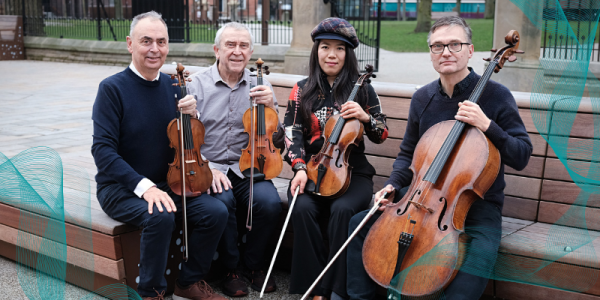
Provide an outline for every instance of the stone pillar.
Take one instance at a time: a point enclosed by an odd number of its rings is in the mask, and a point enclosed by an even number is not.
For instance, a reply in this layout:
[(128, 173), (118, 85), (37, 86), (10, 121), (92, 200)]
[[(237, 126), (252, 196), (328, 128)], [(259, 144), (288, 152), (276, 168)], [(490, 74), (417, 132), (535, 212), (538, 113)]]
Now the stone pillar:
[(295, 12), (293, 26), (293, 35), (290, 47), (285, 56), (284, 68), (284, 72), (289, 74), (308, 75), (308, 69), (310, 53), (313, 43), (310, 34), (314, 27), (324, 19), (330, 17), (331, 11), (330, 4), (326, 4), (321, 0), (312, 0), (310, 1), (293, 1), (293, 11)]
[[(526, 52), (523, 54), (517, 54), (517, 61), (513, 62), (506, 62), (503, 68), (499, 73), (492, 75), (492, 79), (501, 83), (513, 91), (531, 92), (531, 91), (539, 65), (541, 41), (541, 30), (534, 26), (525, 14), (509, 0), (497, 0), (495, 10), (493, 48), (498, 49), (505, 46), (504, 38), (510, 30), (517, 30), (521, 36), (519, 49)], [(484, 51), (489, 49), (476, 49), (476, 51)]]

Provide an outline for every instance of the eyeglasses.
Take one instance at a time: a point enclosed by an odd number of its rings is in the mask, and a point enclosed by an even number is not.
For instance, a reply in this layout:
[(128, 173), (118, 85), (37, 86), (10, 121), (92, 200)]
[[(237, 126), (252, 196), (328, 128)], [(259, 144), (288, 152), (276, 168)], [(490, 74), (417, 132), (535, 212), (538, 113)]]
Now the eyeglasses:
[(432, 53), (435, 54), (439, 54), (443, 53), (445, 47), (448, 47), (448, 50), (452, 53), (456, 53), (461, 51), (462, 49), (462, 45), (472, 45), (469, 43), (452, 42), (454, 43), (446, 44), (434, 44), (429, 46)]

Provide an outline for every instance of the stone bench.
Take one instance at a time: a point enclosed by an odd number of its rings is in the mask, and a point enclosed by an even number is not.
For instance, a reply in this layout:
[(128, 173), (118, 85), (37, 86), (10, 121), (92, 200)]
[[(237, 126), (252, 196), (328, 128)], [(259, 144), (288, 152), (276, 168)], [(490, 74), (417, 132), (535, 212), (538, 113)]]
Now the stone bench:
[[(560, 219), (566, 211), (575, 207), (573, 203), (581, 190), (574, 184), (567, 171), (543, 138), (534, 125), (529, 104), (530, 93), (514, 93), (519, 110), (534, 145), (533, 154), (527, 167), (522, 172), (506, 168), (506, 196), (503, 214), (503, 238), (500, 251), (499, 261), (513, 260), (520, 265), (538, 266), (548, 261), (548, 257), (557, 257), (556, 261), (551, 260), (547, 266), (537, 272), (539, 278), (545, 279), (559, 289), (546, 287), (538, 280), (534, 286), (517, 277), (507, 281), (491, 280), (486, 291), (486, 295), (509, 299), (590, 299), (600, 295), (600, 285), (598, 281), (598, 254), (589, 245), (597, 245), (600, 234), (599, 209), (600, 203), (596, 197), (583, 208), (586, 214), (586, 228), (582, 228), (580, 220)], [(100, 208), (95, 196), (95, 185), (91, 176), (90, 204), (82, 204), (74, 194), (65, 190), (65, 209), (76, 213), (81, 206), (90, 212), (90, 216), (69, 214), (65, 220), (67, 251), (67, 281), (92, 291), (110, 283), (123, 283), (135, 289), (138, 272), (140, 229), (110, 219)], [(404, 134), (411, 96), (416, 89), (416, 85), (373, 82), (373, 86), (380, 97), (384, 112), (388, 115), (389, 137), (382, 145), (376, 145), (365, 139), (367, 158), (376, 167), (375, 190), (381, 189), (390, 172)], [(43, 224), (57, 222), (30, 208), (7, 205), (0, 195), (0, 255), (16, 260), (16, 249), (20, 217), (26, 216), (38, 220)], [(593, 139), (593, 115), (589, 100), (583, 100), (570, 137), (573, 142)], [(293, 86), (302, 76), (273, 73), (267, 77), (272, 84), (280, 106), (279, 114), (282, 120), (289, 94)], [(166, 275), (171, 289), (178, 272), (181, 245), (176, 242), (180, 237), (177, 232), (173, 238)], [(281, 216), (280, 229), (287, 212), (287, 185), (293, 173), (286, 162), (282, 173), (274, 182), (280, 194), (285, 209)], [(549, 240), (557, 231), (565, 238), (575, 236), (588, 237), (591, 241), (587, 247), (576, 247), (568, 244), (562, 245), (565, 239), (554, 239), (550, 253), (544, 250)], [(290, 265), (290, 255), (293, 236), (289, 227), (278, 257), (277, 267), (288, 269)], [(96, 173), (91, 155), (81, 161), (92, 175)], [(573, 164), (584, 164), (595, 163), (591, 157), (582, 154)], [(30, 232), (31, 238), (41, 242), (44, 226)], [(586, 282), (574, 284), (572, 274), (586, 273)], [(90, 283), (77, 274), (94, 274), (94, 281)], [(559, 252), (570, 246), (573, 252), (563, 255)], [(82, 147), (91, 147), (90, 141), (81, 141)], [(280, 230), (272, 242), (273, 249)], [(193, 72), (201, 68), (187, 67)], [(36, 248), (28, 250), (35, 254)], [(270, 259), (272, 250), (266, 256)], [(88, 261), (93, 257), (93, 265)]]

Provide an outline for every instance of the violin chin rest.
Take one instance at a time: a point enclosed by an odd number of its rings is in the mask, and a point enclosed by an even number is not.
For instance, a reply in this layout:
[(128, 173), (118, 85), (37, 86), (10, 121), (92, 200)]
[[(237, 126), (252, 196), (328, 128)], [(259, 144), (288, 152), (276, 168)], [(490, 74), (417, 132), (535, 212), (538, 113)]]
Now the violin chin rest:
[(308, 179), (306, 184), (305, 187), (305, 191), (307, 192), (314, 193), (316, 189), (315, 181)]
[[(265, 178), (265, 174), (261, 173), (257, 168), (254, 168), (254, 181), (263, 181)], [(251, 172), (250, 168), (246, 169), (247, 170), (242, 171), (242, 173), (246, 179), (251, 177)]]

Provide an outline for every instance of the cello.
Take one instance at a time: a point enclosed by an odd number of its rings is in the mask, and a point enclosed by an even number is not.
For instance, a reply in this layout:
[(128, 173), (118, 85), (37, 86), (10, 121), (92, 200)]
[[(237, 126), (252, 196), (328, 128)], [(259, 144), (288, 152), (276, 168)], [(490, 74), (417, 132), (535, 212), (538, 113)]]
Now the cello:
[[(402, 285), (393, 287), (403, 295), (411, 297), (421, 297), (436, 294), (449, 285), (456, 275), (464, 258), (464, 241), (468, 238), (464, 231), (465, 220), (472, 203), (481, 199), (496, 179), (501, 164), (500, 153), (488, 138), (478, 129), (459, 121), (452, 120), (438, 123), (427, 130), (420, 139), (416, 147), (410, 168), (413, 173), (412, 182), (406, 194), (398, 203), (388, 206), (368, 233), (363, 246), (363, 260), (365, 268), (370, 277), (381, 286), (389, 287), (393, 278), (403, 278), (397, 282)], [(518, 50), (520, 36), (517, 31), (513, 30), (504, 38), (508, 45), (497, 51), (469, 98), (472, 102), (477, 103), (493, 72), (498, 72), (507, 60), (513, 62), (516, 58), (513, 53), (524, 53)]]
[[(349, 187), (352, 168), (348, 163), (348, 159), (350, 155), (352, 148), (358, 146), (363, 139), (364, 126), (358, 119), (344, 119), (338, 114), (330, 117), (325, 126), (323, 133), (325, 141), (319, 153), (312, 156), (307, 165), (307, 173), (308, 181), (305, 189), (319, 196), (336, 198), (344, 194)], [(374, 78), (372, 65), (367, 65), (365, 74), (361, 75), (357, 81), (347, 101), (348, 102), (353, 102), (359, 89), (364, 85), (364, 82), (370, 82), (369, 76)]]
[[(176, 194), (182, 196), (184, 237), (184, 260), (187, 260), (188, 254), (187, 225), (186, 202), (186, 197), (196, 197), (210, 188), (213, 178), (212, 173), (208, 165), (208, 161), (203, 158), (200, 152), (200, 147), (204, 142), (205, 128), (201, 121), (191, 118), (189, 114), (183, 114), (180, 110), (180, 116), (170, 122), (167, 128), (167, 132), (170, 142), (170, 147), (175, 149), (174, 161), (169, 164), (169, 170), (167, 176), (167, 182), (172, 191)], [(183, 72), (184, 68), (182, 64), (177, 63), (177, 77), (181, 95), (180, 99), (186, 96), (187, 94)]]
[[(283, 162), (279, 149), (274, 146), (273, 141), (273, 136), (277, 131), (279, 121), (277, 112), (273, 109), (262, 104), (258, 104), (252, 99), (251, 107), (243, 114), (244, 132), (248, 133), (249, 137), (249, 142), (246, 148), (242, 149), (239, 165), (240, 170), (245, 177), (250, 179), (249, 197), (247, 219), (246, 227), (251, 231), (252, 225), (253, 185), (255, 180), (269, 180), (278, 176), (282, 170)], [(263, 67), (264, 61), (260, 58), (256, 61), (257, 69), (257, 85), (263, 85)], [(264, 74), (269, 75), (268, 66), (264, 66)], [(251, 72), (256, 71), (252, 67)]]

